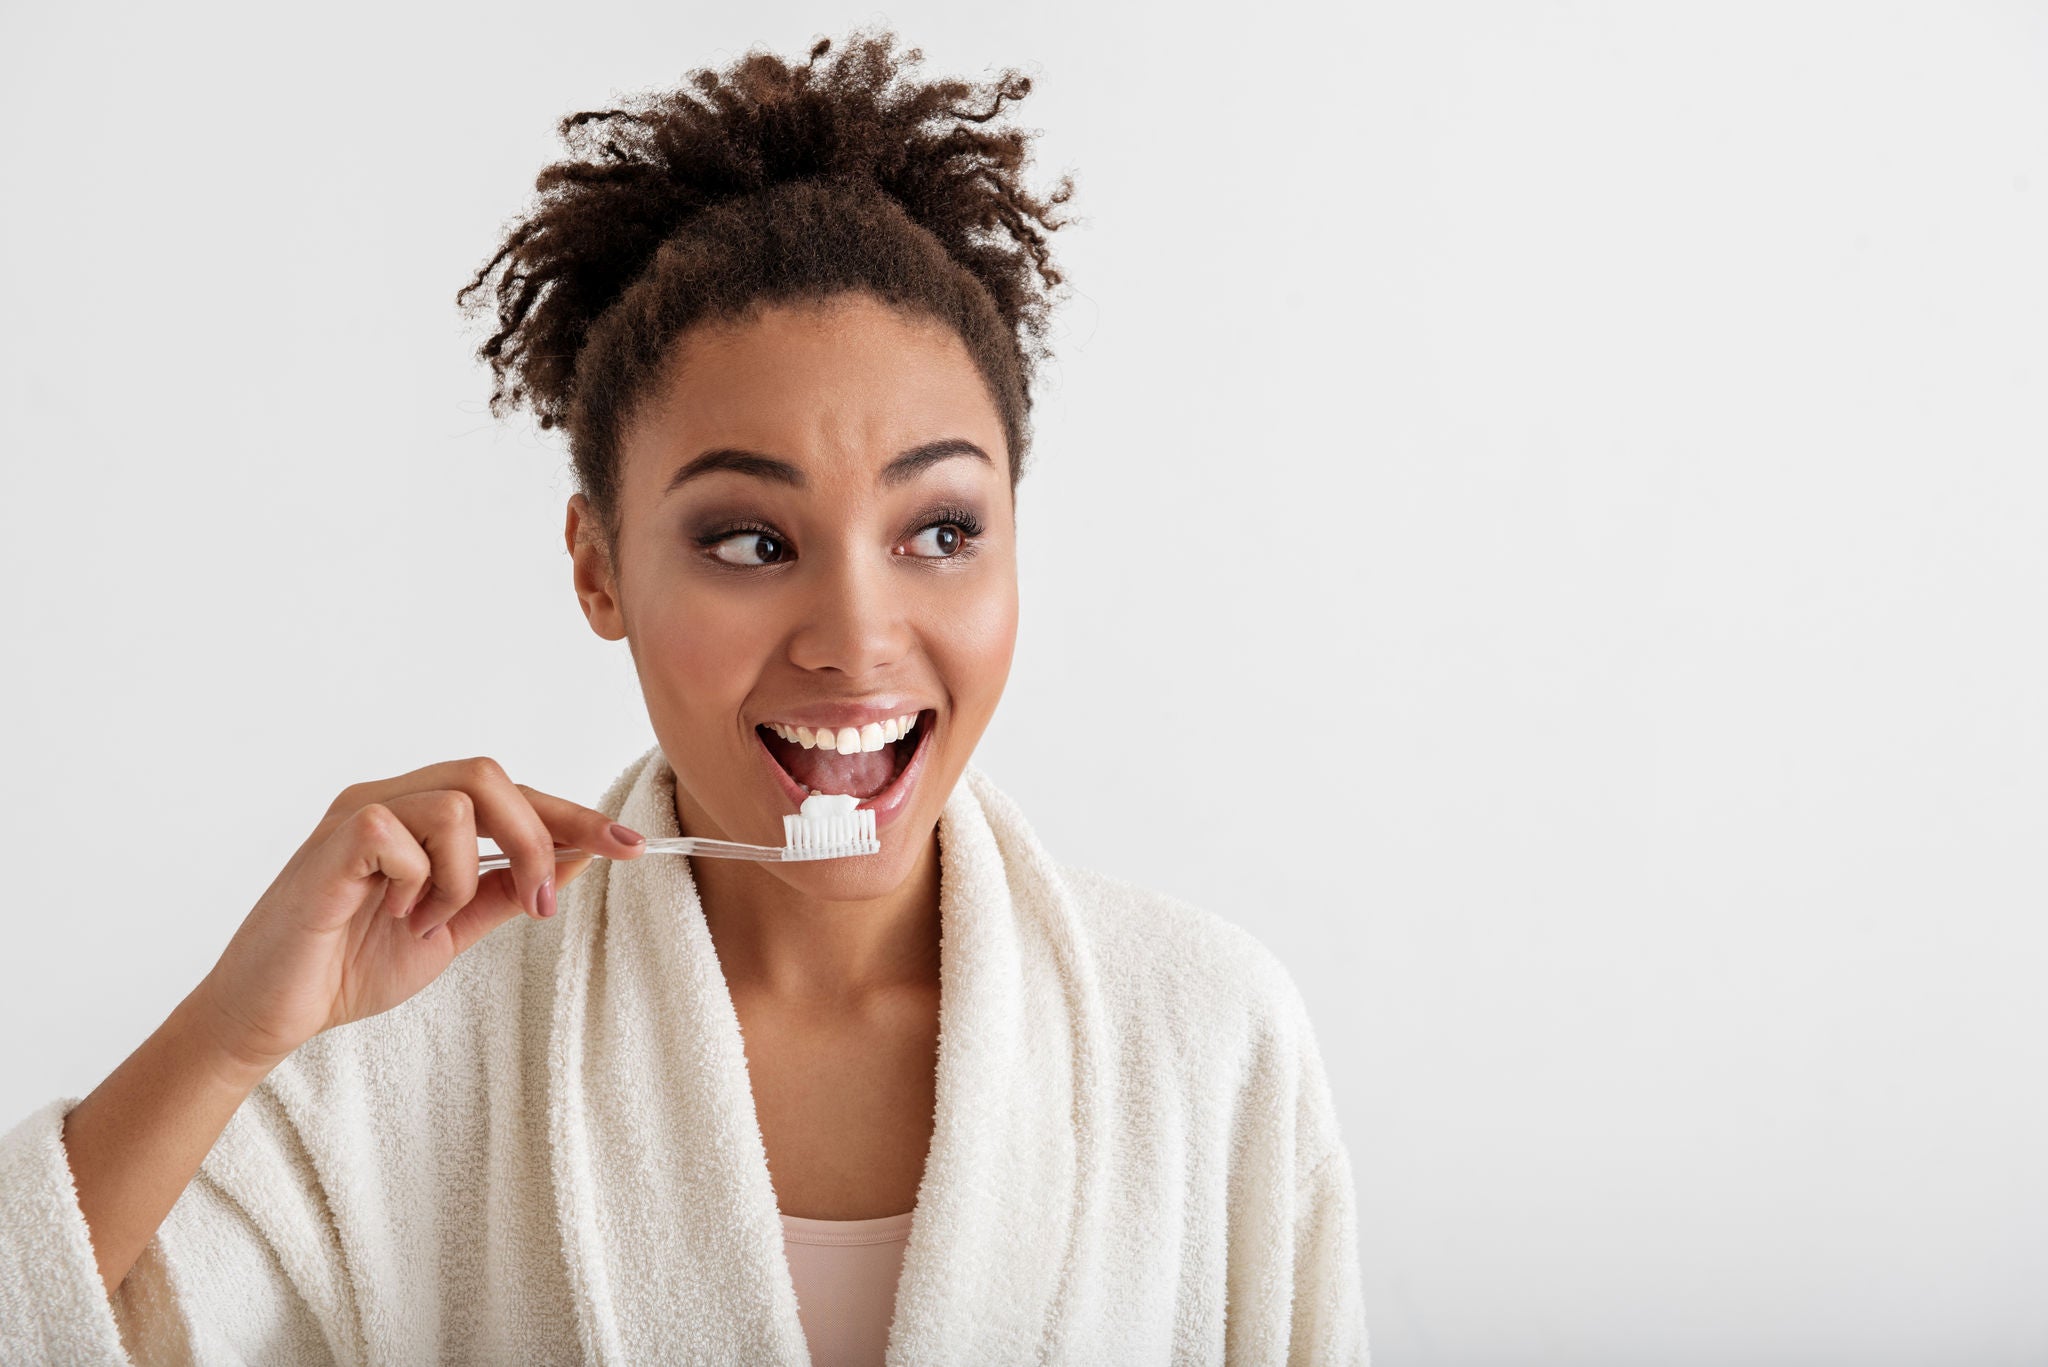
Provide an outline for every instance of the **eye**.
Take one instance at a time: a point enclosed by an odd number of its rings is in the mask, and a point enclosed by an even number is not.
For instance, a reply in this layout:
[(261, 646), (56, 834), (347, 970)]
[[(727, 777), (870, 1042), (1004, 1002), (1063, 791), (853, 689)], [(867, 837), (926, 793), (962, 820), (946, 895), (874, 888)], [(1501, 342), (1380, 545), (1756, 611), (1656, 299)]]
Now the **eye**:
[[(695, 539), (719, 564), (734, 568), (763, 568), (788, 562), (791, 558), (788, 540), (765, 524), (728, 525)], [(926, 511), (928, 520), (909, 541), (914, 548), (921, 540), (929, 543), (929, 551), (913, 550), (911, 558), (964, 561), (976, 553), (983, 528), (978, 518), (968, 510), (955, 507), (942, 507)]]
[[(786, 547), (779, 535), (759, 529), (747, 529), (723, 536), (712, 543), (713, 556), (723, 563), (742, 567), (772, 563), (778, 563)], [(742, 547), (742, 555), (750, 551), (757, 555), (768, 556), (770, 547), (775, 553), (774, 558), (754, 560), (728, 558), (721, 550), (730, 544)]]
[(912, 542), (913, 546), (920, 538), (933, 537), (931, 544), (937, 548), (935, 555), (928, 558), (953, 558), (966, 545), (968, 538), (966, 530), (954, 523), (935, 523), (921, 530)]
[(973, 513), (963, 508), (942, 507), (926, 513), (930, 519), (912, 539), (913, 546), (921, 539), (930, 538), (936, 553), (931, 555), (918, 555), (917, 558), (944, 559), (966, 559), (975, 553), (983, 527)]

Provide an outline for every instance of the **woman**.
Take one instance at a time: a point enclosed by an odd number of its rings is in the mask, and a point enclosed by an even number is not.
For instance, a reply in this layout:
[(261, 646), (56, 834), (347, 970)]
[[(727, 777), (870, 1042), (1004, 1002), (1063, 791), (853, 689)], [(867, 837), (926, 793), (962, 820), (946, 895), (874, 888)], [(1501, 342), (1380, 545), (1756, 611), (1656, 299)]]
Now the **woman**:
[[(1030, 370), (1042, 351), (1055, 205), (1021, 188), (1026, 137), (983, 126), (1030, 83), (911, 82), (884, 32), (798, 67), (757, 51), (665, 98), (563, 121), (578, 158), (543, 171), (540, 203), (457, 299), (496, 279), (495, 411), (522, 399), (568, 433), (578, 481), (564, 535), (592, 630), (631, 648), (657, 739), (592, 809), (514, 782), (488, 758), (442, 763), (344, 791), (173, 1017), (89, 1098), (51, 1103), (0, 1142), (0, 1361), (30, 1361), (967, 1363), (1364, 1362), (1352, 1181), (1313, 1032), (1293, 982), (1257, 940), (1217, 916), (1048, 858), (1018, 810), (969, 760), (1007, 681), (1017, 622), (1015, 489), (1025, 461)], [(808, 791), (852, 792), (877, 813), (880, 854), (791, 864), (640, 856), (645, 836), (702, 835), (769, 845)], [(476, 837), (495, 839), (512, 865), (479, 877)]]

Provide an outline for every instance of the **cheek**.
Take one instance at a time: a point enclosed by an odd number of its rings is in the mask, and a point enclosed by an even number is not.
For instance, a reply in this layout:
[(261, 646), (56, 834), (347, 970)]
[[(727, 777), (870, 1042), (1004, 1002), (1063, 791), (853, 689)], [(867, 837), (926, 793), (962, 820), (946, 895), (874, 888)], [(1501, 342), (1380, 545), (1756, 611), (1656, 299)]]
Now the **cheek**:
[(944, 674), (962, 709), (986, 713), (992, 710), (1004, 687), (1014, 651), (1019, 613), (1015, 579), (1006, 579), (986, 594), (977, 595), (947, 614), (946, 628), (937, 638)]
[(645, 695), (670, 714), (704, 716), (732, 713), (759, 677), (761, 656), (770, 646), (773, 625), (756, 609), (750, 609), (740, 596), (694, 591), (684, 585), (668, 584), (651, 592), (633, 616), (635, 657)]

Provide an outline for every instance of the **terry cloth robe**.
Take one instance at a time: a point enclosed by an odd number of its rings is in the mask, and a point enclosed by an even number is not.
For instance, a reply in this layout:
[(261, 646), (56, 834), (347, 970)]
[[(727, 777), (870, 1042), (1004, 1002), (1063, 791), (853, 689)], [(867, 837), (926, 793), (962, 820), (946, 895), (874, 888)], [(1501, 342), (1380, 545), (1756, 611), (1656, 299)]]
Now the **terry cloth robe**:
[[(46, 1104), (0, 1138), (0, 1364), (289, 1363), (807, 1364), (808, 1359), (739, 1026), (686, 857), (598, 863), (562, 892), (557, 917), (502, 925), (399, 1008), (315, 1036), (270, 1073), (239, 1109), (111, 1302), (100, 1281), (59, 1135), (75, 1097)], [(1249, 933), (1210, 912), (1050, 859), (1011, 800), (970, 764), (940, 816), (941, 993), (935, 1118), (887, 1341), (890, 1367), (1020, 1364), (1365, 1364), (1367, 1353), (1351, 1168), (1305, 1004), (1282, 964)], [(673, 771), (657, 745), (626, 769), (596, 806), (651, 837), (679, 835)]]

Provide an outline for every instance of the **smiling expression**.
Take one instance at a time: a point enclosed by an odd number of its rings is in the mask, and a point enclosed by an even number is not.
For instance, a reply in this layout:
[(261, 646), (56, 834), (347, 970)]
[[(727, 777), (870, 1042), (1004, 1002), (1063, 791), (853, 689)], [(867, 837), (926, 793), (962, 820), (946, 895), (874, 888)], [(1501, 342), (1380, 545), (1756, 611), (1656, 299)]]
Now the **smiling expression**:
[(585, 611), (601, 636), (628, 640), (657, 739), (676, 772), (678, 816), (685, 834), (777, 845), (805, 790), (775, 759), (818, 764), (768, 724), (839, 729), (918, 712), (909, 735), (854, 763), (867, 786), (888, 783), (874, 798), (883, 853), (862, 858), (760, 866), (826, 899), (877, 897), (909, 876), (1002, 694), (1012, 660), (1018, 616), (1013, 497), (1000, 415), (964, 344), (946, 325), (909, 316), (866, 294), (849, 294), (820, 303), (771, 305), (736, 321), (692, 328), (622, 437), (617, 583), (609, 578), (582, 495), (571, 500), (569, 536)]

